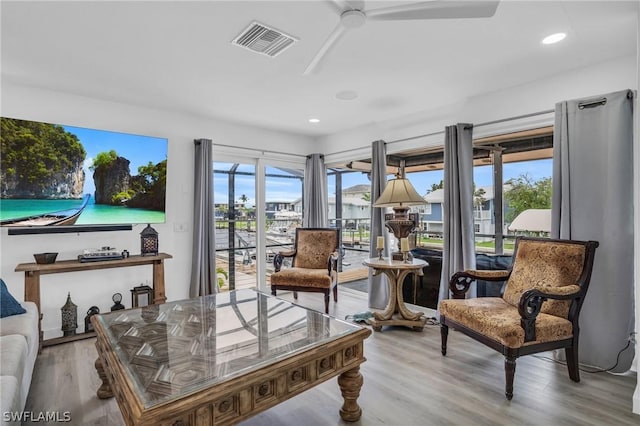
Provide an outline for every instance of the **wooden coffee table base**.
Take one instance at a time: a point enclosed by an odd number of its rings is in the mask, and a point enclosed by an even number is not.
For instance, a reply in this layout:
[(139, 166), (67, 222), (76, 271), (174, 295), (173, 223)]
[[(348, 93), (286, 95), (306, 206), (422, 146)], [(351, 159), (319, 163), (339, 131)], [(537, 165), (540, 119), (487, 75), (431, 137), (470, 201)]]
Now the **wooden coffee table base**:
[(99, 377), (102, 382), (102, 384), (98, 390), (97, 389), (97, 394), (98, 398), (103, 399), (107, 399), (113, 397), (114, 395), (109, 384), (106, 373), (99, 358), (95, 362), (95, 367), (97, 371)]
[(360, 332), (329, 343), (322, 348), (295, 355), (268, 366), (181, 398), (147, 408), (135, 397), (134, 385), (129, 382), (116, 356), (100, 337), (96, 343), (99, 355), (95, 365), (103, 385), (96, 391), (99, 398), (109, 398), (115, 396), (127, 425), (191, 425), (196, 426), (234, 424), (272, 407), (333, 377), (338, 376), (338, 382), (344, 401), (339, 413), (343, 421), (354, 422), (360, 419), (362, 411), (357, 401), (363, 382), (363, 377), (360, 372), (360, 364), (366, 360), (363, 355), (363, 340), (371, 333), (366, 328)]
[(340, 411), (340, 415), (343, 420), (350, 422), (354, 422), (360, 419), (362, 412), (361, 408), (358, 406), (357, 401), (363, 382), (363, 377), (359, 372), (359, 366), (342, 374), (338, 377), (338, 382), (344, 399), (344, 403)]

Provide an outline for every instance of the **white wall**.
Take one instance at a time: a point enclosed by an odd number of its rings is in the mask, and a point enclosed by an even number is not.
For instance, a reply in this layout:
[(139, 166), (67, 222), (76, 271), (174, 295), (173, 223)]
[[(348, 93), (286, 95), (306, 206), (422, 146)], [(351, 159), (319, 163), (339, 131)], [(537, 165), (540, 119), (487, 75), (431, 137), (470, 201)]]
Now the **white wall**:
[[(391, 153), (432, 146), (442, 146), (444, 138), (442, 132), (445, 126), (461, 122), (479, 124), (553, 109), (556, 102), (606, 93), (612, 91), (627, 89), (637, 89), (637, 57), (633, 55), (605, 62), (521, 85), (469, 98), (451, 105), (426, 110), (421, 113), (399, 119), (374, 123), (350, 131), (324, 137), (319, 139), (324, 146), (325, 157), (328, 164), (370, 158), (371, 142), (380, 139), (387, 141), (393, 141), (425, 134), (430, 136), (409, 141), (389, 144), (386, 152)], [(479, 126), (474, 129), (474, 137), (479, 137), (516, 130), (520, 126), (532, 128), (553, 123), (553, 114), (548, 114), (523, 120), (488, 126)], [(425, 98), (425, 105), (429, 106), (429, 100)]]
[[(304, 155), (314, 152), (314, 142), (308, 137), (288, 134), (242, 125), (133, 106), (33, 88), (12, 85), (3, 81), (1, 116), (169, 138), (167, 181), (167, 222), (153, 226), (159, 233), (160, 250), (175, 257), (165, 262), (167, 300), (187, 299), (191, 264), (194, 138), (210, 138), (218, 144), (251, 148), (258, 156), (264, 149)], [(41, 276), (41, 299), (45, 339), (62, 335), (60, 308), (65, 304), (67, 292), (71, 293), (72, 299), (78, 306), (79, 332), (84, 331), (82, 321), (89, 307), (96, 304), (103, 313), (112, 306), (111, 295), (116, 292), (122, 293), (124, 306), (130, 306), (130, 288), (152, 279), (150, 265), (106, 270)], [(131, 231), (27, 235), (9, 236), (6, 228), (0, 228), (1, 275), (16, 298), (23, 301), (23, 273), (13, 272), (17, 264), (34, 261), (31, 254), (46, 251), (59, 252), (58, 260), (73, 259), (86, 248), (109, 246), (128, 250), (133, 254), (140, 252), (139, 234), (144, 226), (139, 224)], [(188, 232), (174, 232), (174, 224), (186, 224)], [(214, 159), (217, 150), (214, 146)]]

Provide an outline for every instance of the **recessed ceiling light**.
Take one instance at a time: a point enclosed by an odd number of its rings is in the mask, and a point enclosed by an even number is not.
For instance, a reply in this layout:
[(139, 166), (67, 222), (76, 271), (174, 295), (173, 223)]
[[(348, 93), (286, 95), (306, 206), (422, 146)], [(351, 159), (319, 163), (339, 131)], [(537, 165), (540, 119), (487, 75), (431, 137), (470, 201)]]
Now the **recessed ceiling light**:
[(566, 33), (558, 33), (552, 34), (544, 38), (542, 41), (543, 44), (553, 44), (563, 40), (566, 36)]
[(319, 123), (320, 121), (319, 119), (315, 118), (310, 118), (308, 121), (311, 123)]
[(336, 99), (343, 100), (347, 101), (356, 99), (358, 96), (357, 92), (349, 90), (347, 90), (339, 92), (335, 95)]

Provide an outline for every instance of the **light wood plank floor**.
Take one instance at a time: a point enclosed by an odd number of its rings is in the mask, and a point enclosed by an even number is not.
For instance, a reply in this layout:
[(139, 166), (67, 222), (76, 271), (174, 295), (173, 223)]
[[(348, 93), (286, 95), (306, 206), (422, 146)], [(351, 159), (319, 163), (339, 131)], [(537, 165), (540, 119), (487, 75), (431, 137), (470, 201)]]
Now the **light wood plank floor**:
[[(640, 416), (632, 414), (632, 396), (636, 381), (635, 374), (620, 376), (604, 373), (595, 374), (581, 373), (582, 382), (576, 384), (570, 380), (565, 366), (534, 356), (520, 358), (517, 363), (514, 397), (512, 401), (505, 400), (503, 356), (454, 331), (449, 334), (449, 354), (444, 358), (440, 353), (440, 335), (438, 326), (427, 326), (422, 333), (400, 328), (386, 328), (381, 332), (372, 334), (365, 342), (365, 355), (368, 360), (361, 367), (364, 383), (358, 402), (364, 411), (359, 425), (640, 425)], [(99, 400), (94, 393), (101, 383), (93, 366), (96, 355), (93, 339), (45, 348), (38, 358), (26, 410), (36, 413), (46, 411), (70, 411), (73, 425), (122, 425), (123, 421), (115, 400)], [(342, 401), (337, 382), (333, 379), (246, 421), (243, 425), (344, 425), (338, 414)], [(367, 309), (367, 294), (341, 287), (338, 304), (331, 303), (330, 313), (340, 318)], [(323, 309), (323, 298), (320, 294), (300, 293), (299, 304), (319, 310)], [(292, 294), (283, 292), (278, 296), (292, 301)]]

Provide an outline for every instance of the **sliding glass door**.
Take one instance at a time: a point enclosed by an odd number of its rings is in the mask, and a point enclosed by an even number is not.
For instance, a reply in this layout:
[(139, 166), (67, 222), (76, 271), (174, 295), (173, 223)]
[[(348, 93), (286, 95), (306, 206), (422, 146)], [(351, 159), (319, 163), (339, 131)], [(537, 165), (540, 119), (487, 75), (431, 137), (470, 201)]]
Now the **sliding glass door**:
[(216, 265), (221, 271), (217, 276), (226, 278), (223, 290), (228, 289), (248, 288), (257, 286), (255, 268), (252, 264), (256, 254), (255, 173), (255, 164), (214, 162), (214, 193), (216, 236)]
[(302, 164), (272, 161), (268, 163), (263, 159), (241, 158), (224, 159), (228, 161), (214, 161), (214, 192), (216, 235), (216, 265), (219, 271), (218, 276), (225, 282), (222, 291), (244, 288), (259, 288), (267, 291), (268, 278), (273, 271), (273, 257), (279, 251), (292, 247), (295, 235), (295, 229), (302, 225), (302, 193), (304, 172)]

